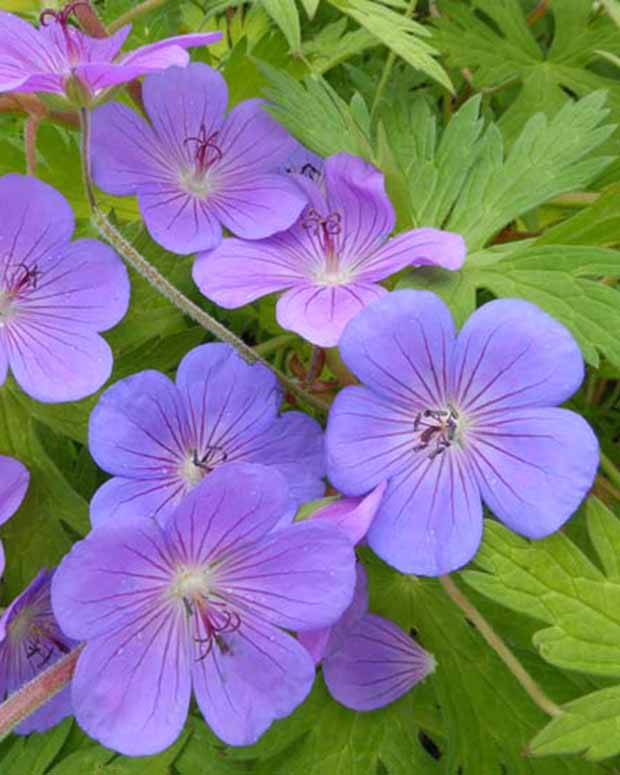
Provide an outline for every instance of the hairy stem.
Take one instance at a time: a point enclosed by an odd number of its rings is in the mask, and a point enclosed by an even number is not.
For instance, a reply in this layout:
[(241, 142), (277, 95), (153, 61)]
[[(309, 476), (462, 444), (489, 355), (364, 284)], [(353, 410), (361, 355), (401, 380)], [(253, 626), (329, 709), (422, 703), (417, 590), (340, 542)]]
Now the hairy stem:
[(560, 707), (551, 700), (525, 669), (500, 637), (477, 609), (458, 588), (450, 576), (446, 575), (439, 577), (440, 583), (450, 598), (465, 614), (467, 618), (471, 621), (487, 643), (496, 653), (519, 682), (532, 701), (549, 716), (556, 717), (563, 713)]
[(83, 184), (90, 208), (94, 210), (96, 203), (91, 174), (91, 161), (90, 148), (91, 128), (90, 115), (87, 108), (83, 107), (80, 110), (81, 144), (81, 168)]
[[(375, 94), (371, 108), (371, 117), (374, 117), (379, 104), (390, 77), (394, 64), (397, 55), (391, 50), (390, 50)], [(404, 14), (404, 18), (411, 18), (417, 4), (417, 0), (410, 0), (409, 4)]]
[(110, 35), (137, 17), (154, 9), (164, 4), (168, 0), (145, 0), (114, 20), (109, 26)]
[(7, 698), (0, 706), (0, 740), (4, 739), (12, 730), (49, 700), (61, 691), (71, 680), (80, 654), (84, 644), (80, 644), (54, 664)]
[(233, 346), (244, 360), (249, 363), (259, 362), (275, 373), (286, 389), (292, 393), (301, 401), (324, 413), (329, 410), (329, 405), (325, 402), (305, 391), (299, 384), (292, 380), (262, 357), (253, 349), (200, 307), (185, 296), (154, 267), (127, 241), (98, 208), (94, 207), (92, 216), (93, 222), (101, 235), (123, 258), (157, 290), (180, 310), (218, 339)]
[(31, 114), (27, 120), (25, 126), (25, 150), (27, 174), (33, 177), (36, 173), (37, 161), (36, 141), (38, 128), (41, 120), (41, 115)]

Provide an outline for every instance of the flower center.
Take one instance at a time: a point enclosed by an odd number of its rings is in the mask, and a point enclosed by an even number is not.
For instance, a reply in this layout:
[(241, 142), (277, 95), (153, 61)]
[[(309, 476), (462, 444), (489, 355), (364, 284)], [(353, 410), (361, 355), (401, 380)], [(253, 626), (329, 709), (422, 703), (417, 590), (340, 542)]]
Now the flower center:
[(459, 443), (462, 439), (461, 417), (455, 408), (449, 405), (444, 409), (427, 409), (417, 413), (413, 425), (414, 432), (417, 436), (417, 442), (413, 448), (413, 452), (427, 451), (428, 458), (432, 460), (451, 446), (455, 441)]
[(36, 670), (39, 670), (47, 664), (55, 653), (64, 654), (68, 653), (70, 649), (58, 636), (57, 629), (53, 620), (47, 620), (33, 616), (32, 610), (26, 608), (17, 614), (10, 626), (10, 636), (15, 640), (23, 643), (27, 659), (32, 663)]
[(187, 484), (192, 488), (201, 482), (205, 475), (212, 472), (219, 465), (227, 461), (228, 455), (226, 451), (221, 447), (213, 445), (214, 446), (208, 446), (203, 450), (199, 451), (194, 449), (181, 467), (181, 475)]
[(15, 314), (15, 302), (26, 299), (31, 291), (37, 289), (41, 274), (36, 264), (29, 267), (24, 263), (10, 264), (5, 269), (4, 277), (0, 282), (0, 328)]
[(194, 160), (197, 173), (204, 173), (222, 159), (223, 153), (220, 147), (217, 143), (219, 132), (216, 131), (207, 136), (206, 128), (203, 123), (197, 136), (189, 136), (184, 141), (184, 145), (190, 145), (194, 147)]
[(329, 277), (338, 275), (337, 236), (342, 233), (342, 215), (337, 211), (332, 211), (324, 217), (315, 207), (310, 207), (303, 216), (301, 222), (302, 227), (318, 239), (320, 247), (326, 258), (325, 272)]
[(172, 596), (182, 601), (187, 617), (193, 623), (194, 641), (198, 646), (197, 661), (203, 661), (209, 654), (216, 644), (223, 655), (230, 653), (230, 647), (223, 636), (238, 630), (241, 624), (240, 617), (217, 592), (210, 569), (204, 566), (196, 568), (183, 568), (178, 571), (170, 590)]

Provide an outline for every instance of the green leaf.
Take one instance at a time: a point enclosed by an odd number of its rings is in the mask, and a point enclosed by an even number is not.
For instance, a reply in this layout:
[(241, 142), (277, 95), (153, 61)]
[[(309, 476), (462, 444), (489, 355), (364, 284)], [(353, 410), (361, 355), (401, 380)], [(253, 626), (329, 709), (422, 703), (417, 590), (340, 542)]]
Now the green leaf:
[(593, 545), (601, 561), (605, 575), (611, 581), (620, 583), (620, 522), (616, 517), (599, 499), (592, 497), (588, 500), (586, 508), (588, 533)]
[(61, 749), (72, 725), (72, 719), (66, 719), (48, 731), (44, 734), (33, 733), (27, 737), (14, 737), (15, 742), (9, 753), (2, 762), (2, 769), (3, 775), (44, 775)]
[(565, 754), (578, 754), (590, 761), (596, 761), (620, 754), (620, 686), (594, 692), (564, 706), (562, 715), (554, 719), (538, 733), (529, 746), (529, 753), (538, 756)]
[[(465, 571), (460, 576), (481, 593), (510, 608), (527, 614), (550, 626), (536, 632), (533, 641), (543, 658), (561, 668), (614, 677), (620, 676), (620, 582), (615, 578), (606, 577), (562, 532), (540, 541), (526, 541), (497, 523), (488, 521), (485, 527), (485, 538), (475, 561), (482, 571)], [(595, 516), (594, 530), (600, 546), (602, 535)], [(602, 558), (604, 565), (609, 562), (609, 547)], [(598, 516), (600, 522), (600, 507), (595, 506)], [(612, 548), (618, 553), (620, 545)]]
[(328, 0), (331, 4), (351, 17), (414, 68), (421, 71), (451, 91), (453, 91), (452, 83), (444, 70), (433, 57), (437, 55), (437, 50), (420, 38), (430, 36), (428, 29), (406, 17), (391, 10), (379, 1), (371, 0)]
[(313, 19), (319, 6), (320, 0), (300, 0), (303, 6), (309, 19)]
[(263, 6), (267, 12), (282, 31), (286, 38), (290, 46), (293, 53), (301, 51), (301, 36), (299, 15), (294, 0), (261, 0)]

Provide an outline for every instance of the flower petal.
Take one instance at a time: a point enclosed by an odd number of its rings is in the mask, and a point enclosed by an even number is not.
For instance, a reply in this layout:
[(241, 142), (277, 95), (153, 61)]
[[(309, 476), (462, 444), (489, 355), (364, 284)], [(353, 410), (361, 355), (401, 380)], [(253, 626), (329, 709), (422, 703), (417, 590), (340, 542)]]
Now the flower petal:
[(141, 609), (131, 621), (111, 632), (89, 641), (79, 658), (72, 684), (72, 698), (76, 719), (87, 734), (107, 747), (129, 756), (146, 756), (162, 751), (175, 741), (184, 726), (188, 714), (191, 692), (191, 672), (190, 641), (184, 610), (162, 606)]
[(92, 527), (96, 527), (108, 520), (115, 520), (156, 517), (161, 518), (175, 508), (188, 489), (178, 475), (173, 474), (159, 478), (143, 476), (135, 478), (114, 477), (104, 483), (95, 493), (90, 503), (90, 518)]
[(23, 85), (28, 81), (29, 77), (41, 73), (47, 73), (50, 69), (50, 63), (54, 63), (56, 58), (53, 45), (32, 25), (13, 14), (0, 11), (0, 48), (3, 54), (0, 64), (0, 91), (6, 92), (17, 90), (23, 91)]
[(565, 327), (532, 303), (518, 299), (502, 299), (487, 303), (472, 314), (460, 332), (455, 352), (454, 391), (456, 404), (464, 412), (486, 417), (509, 410), (535, 406), (545, 406), (561, 403), (573, 394), (582, 382), (584, 370), (583, 360), (577, 343)]
[(312, 514), (312, 519), (326, 519), (346, 533), (351, 541), (355, 545), (362, 541), (370, 526), (378, 508), (386, 488), (387, 482), (383, 481), (367, 495), (362, 497), (343, 497), (319, 509)]
[(329, 523), (317, 521), (304, 521), (275, 531), (254, 545), (236, 549), (220, 565), (222, 583), (232, 604), (251, 612), (274, 625), (293, 630), (316, 629), (336, 622), (352, 600), (355, 582), (355, 557), (351, 543), (339, 529)]
[(302, 503), (322, 497), (325, 489), (322, 479), (325, 474), (325, 455), (322, 429), (314, 419), (303, 413), (291, 411), (276, 419), (268, 433), (241, 438), (236, 453), (239, 459), (276, 467), (286, 478), (295, 509)]
[(316, 675), (314, 665), (308, 652), (291, 636), (254, 619), (244, 619), (240, 629), (233, 634), (224, 636), (229, 650), (226, 654), (215, 645), (207, 657), (195, 660), (192, 667), (195, 696), (206, 721), (218, 737), (230, 745), (249, 745), (255, 743), (274, 720), (287, 716), (307, 697)]
[(327, 465), (328, 477), (335, 487), (346, 495), (362, 495), (407, 467), (415, 455), (414, 450), (417, 440), (413, 430), (415, 412), (362, 386), (350, 386), (340, 391), (330, 409), (326, 434)]
[[(179, 173), (185, 166), (193, 165), (196, 147), (190, 138), (198, 138), (204, 125), (205, 138), (221, 130), (228, 101), (228, 87), (221, 74), (206, 64), (195, 63), (182, 68), (176, 67), (146, 78), (143, 85), (143, 95), (144, 105), (160, 145)], [(148, 49), (159, 46), (155, 44)]]
[(45, 317), (35, 314), (22, 316), (0, 331), (0, 348), (6, 347), (13, 375), (23, 391), (38, 401), (52, 403), (80, 400), (98, 391), (111, 375), (113, 360), (112, 352), (103, 338), (97, 334), (87, 330), (83, 331), (50, 327)]
[(591, 428), (581, 416), (567, 410), (554, 408), (533, 408), (506, 412), (488, 419), (484, 425), (477, 425), (467, 439), (471, 470), (478, 482), (483, 498), (491, 510), (514, 531), (531, 538), (543, 537), (557, 530), (575, 511), (592, 486), (599, 461), (598, 441)]
[(282, 398), (281, 389), (274, 374), (262, 364), (247, 364), (229, 344), (210, 343), (195, 348), (184, 357), (178, 368), (176, 381), (179, 393), (186, 409), (192, 437), (199, 453), (204, 453), (210, 445), (222, 449), (228, 462), (245, 458), (243, 448), (255, 441), (258, 445), (275, 421)]
[(294, 331), (312, 343), (322, 347), (332, 347), (337, 345), (347, 324), (369, 304), (384, 296), (387, 292), (383, 287), (368, 283), (351, 282), (345, 285), (315, 285), (305, 284), (296, 286), (284, 293), (277, 303), (276, 312), (278, 323), (284, 328)]
[(383, 707), (399, 698), (434, 670), (435, 663), (433, 658), (393, 622), (373, 614), (367, 614), (358, 620), (338, 651), (323, 662), (323, 673), (327, 686), (334, 699), (353, 710), (368, 711)]
[(467, 563), (474, 555), (481, 541), (483, 525), (479, 488), (469, 471), (462, 451), (454, 447), (431, 460), (425, 453), (415, 454), (397, 476), (392, 477), (378, 511), (368, 533), (368, 543), (381, 558), (401, 572), (427, 576), (436, 576), (451, 572)]
[(391, 293), (362, 311), (347, 327), (340, 341), (340, 352), (345, 363), (361, 381), (397, 405), (415, 412), (428, 408), (436, 408), (447, 401), (451, 367), (451, 358), (455, 337), (454, 325), (448, 308), (435, 294), (424, 291), (400, 290)]
[(281, 240), (276, 237), (258, 241), (250, 241), (233, 238), (224, 239), (213, 251), (199, 254), (193, 266), (193, 279), (204, 295), (220, 306), (227, 308), (234, 308), (242, 306), (270, 293), (282, 290), (303, 281), (304, 277), (298, 259), (282, 246)]
[(0, 178), (0, 201), (2, 201), (2, 228), (0, 232), (0, 283), (3, 278), (3, 273), (21, 263), (32, 267), (46, 254), (55, 251), (70, 239), (74, 229), (74, 219), (72, 210), (63, 196), (49, 185), (37, 179), (16, 174), (8, 174)]
[(161, 606), (163, 593), (174, 574), (174, 561), (159, 525), (153, 520), (136, 519), (120, 521), (111, 520), (94, 529), (85, 539), (76, 543), (63, 559), (52, 580), (52, 607), (62, 631), (69, 637), (80, 640), (107, 636), (126, 627), (143, 615), (144, 611), (154, 611)]
[(165, 523), (169, 533), (178, 539), (175, 543), (177, 554), (194, 564), (219, 561), (217, 581), (227, 588), (228, 584), (220, 581), (224, 576), (223, 565), (239, 552), (248, 551), (252, 556), (256, 540), (265, 536), (276, 526), (288, 508), (289, 496), (286, 480), (277, 470), (259, 465), (246, 463), (233, 463), (216, 469), (186, 496)]
[(147, 370), (133, 375), (114, 384), (102, 394), (90, 417), (89, 426), (89, 447), (91, 454), (100, 467), (112, 474), (154, 480), (173, 475), (189, 452), (189, 428), (180, 397), (173, 383), (159, 371)]
[[(182, 64), (176, 51), (171, 52), (167, 49), (185, 49), (205, 46), (219, 42), (222, 38), (222, 32), (210, 32), (208, 33), (198, 33), (174, 36), (138, 48), (128, 53), (120, 62), (124, 65), (139, 65), (150, 68), (163, 67), (166, 60), (161, 57), (168, 57), (170, 64)], [(187, 58), (183, 61), (187, 62)]]
[(175, 180), (175, 172), (172, 160), (166, 153), (149, 124), (135, 111), (120, 103), (112, 102), (100, 106), (93, 112), (92, 123), (92, 171), (94, 180), (101, 189), (109, 193), (120, 195), (127, 195), (152, 188), (156, 191)]
[(26, 494), (28, 487), (30, 476), (28, 469), (18, 460), (13, 458), (0, 455), (0, 524), (6, 522), (19, 508)]
[(340, 212), (342, 233), (345, 239), (342, 249), (341, 264), (347, 266), (354, 264), (360, 259), (373, 253), (387, 238), (394, 228), (395, 216), (393, 207), (385, 191), (383, 174), (377, 169), (360, 158), (346, 153), (340, 153), (327, 158), (324, 168), (324, 175), (330, 211)]
[(368, 282), (375, 282), (383, 279), (407, 266), (429, 265), (455, 271), (462, 267), (466, 254), (466, 245), (461, 235), (454, 233), (431, 228), (419, 228), (398, 235), (367, 257), (361, 257), (355, 266), (356, 278)]

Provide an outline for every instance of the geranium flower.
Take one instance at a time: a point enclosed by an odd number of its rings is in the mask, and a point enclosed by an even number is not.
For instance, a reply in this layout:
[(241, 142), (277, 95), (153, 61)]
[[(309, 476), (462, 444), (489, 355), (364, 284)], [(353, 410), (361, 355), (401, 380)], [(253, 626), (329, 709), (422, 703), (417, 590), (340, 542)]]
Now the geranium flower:
[(460, 235), (429, 228), (415, 229), (388, 239), (395, 226), (394, 210), (385, 192), (383, 174), (359, 158), (343, 153), (327, 158), (322, 172), (315, 181), (309, 172), (294, 177), (310, 202), (294, 226), (265, 240), (251, 241), (232, 238), (223, 240), (220, 246), (211, 252), (201, 254), (194, 265), (193, 277), (203, 294), (223, 308), (237, 308), (268, 294), (285, 290), (276, 305), (276, 317), (281, 327), (294, 331), (316, 345), (327, 347), (336, 345), (346, 324), (370, 302), (385, 295), (388, 291), (377, 283), (409, 265), (435, 265), (454, 270), (462, 266), (465, 256), (465, 243)]
[(356, 587), (352, 603), (337, 623), (329, 628), (299, 634), (299, 640), (308, 650), (317, 664), (321, 663), (326, 685), (332, 697), (345, 706), (357, 711), (370, 711), (387, 705), (405, 694), (435, 670), (435, 659), (393, 622), (377, 615), (368, 612), (368, 594), (366, 573), (362, 565), (358, 562)]
[[(75, 643), (64, 635), (60, 629), (52, 611), (50, 595), (52, 572), (43, 568), (23, 592), (9, 605), (0, 618), (0, 701), (19, 689), (71, 650)], [(57, 724), (72, 712), (69, 687), (65, 687), (36, 711), (17, 726), (14, 731), (18, 734), (28, 734), (35, 731), (42, 732)]]
[(108, 87), (128, 82), (147, 73), (157, 72), (173, 65), (186, 66), (190, 58), (185, 49), (217, 42), (222, 38), (220, 32), (177, 36), (141, 47), (121, 57), (119, 52), (130, 32), (131, 25), (125, 26), (110, 37), (98, 39), (89, 37), (70, 23), (71, 16), (81, 2), (70, 2), (61, 10), (46, 9), (41, 14), (38, 29), (17, 16), (6, 12), (0, 12), (0, 92), (46, 92), (64, 95), (78, 84), (86, 98), (92, 98)]
[(104, 191), (120, 195), (137, 194), (142, 216), (152, 237), (166, 249), (182, 254), (214, 248), (221, 240), (223, 225), (238, 236), (250, 239), (262, 238), (289, 227), (297, 218), (307, 200), (289, 176), (273, 172), (288, 156), (295, 140), (263, 110), (263, 101), (254, 99), (240, 103), (226, 116), (228, 89), (222, 76), (207, 65), (196, 63), (184, 69), (172, 68), (163, 73), (147, 77), (143, 85), (143, 100), (150, 123), (121, 103), (107, 103), (93, 113), (93, 178)]
[[(25, 496), (28, 487), (30, 476), (28, 469), (19, 461), (11, 457), (0, 455), (0, 524), (6, 522), (19, 508)], [(5, 565), (5, 557), (3, 547), (0, 542), (0, 576), (2, 575)]]
[(218, 737), (232, 745), (253, 744), (275, 719), (288, 715), (308, 694), (314, 679), (314, 664), (306, 650), (287, 632), (324, 626), (336, 621), (351, 602), (355, 580), (355, 560), (351, 542), (335, 526), (317, 521), (280, 526), (289, 501), (286, 480), (278, 471), (255, 465), (235, 464), (219, 469), (198, 486), (162, 524), (150, 519), (111, 520), (94, 529), (84, 541), (77, 543), (59, 567), (53, 585), (53, 607), (63, 628), (70, 636), (87, 641), (73, 679), (72, 696), (76, 719), (86, 732), (106, 746), (129, 755), (150, 755), (170, 745), (180, 733), (188, 712), (192, 687), (203, 716)]
[(479, 546), (483, 526), (481, 501), (512, 530), (530, 538), (544, 537), (558, 529), (574, 512), (592, 484), (598, 464), (598, 442), (588, 424), (577, 414), (554, 407), (575, 393), (583, 378), (583, 362), (578, 346), (567, 329), (530, 302), (514, 299), (495, 300), (481, 307), (467, 321), (457, 338), (449, 310), (437, 296), (424, 291), (397, 291), (367, 308), (349, 324), (339, 344), (343, 360), (365, 385), (344, 388), (331, 408), (327, 431), (328, 475), (336, 487), (347, 495), (361, 494), (385, 479), (389, 483), (368, 534), (368, 543), (382, 558), (402, 572), (429, 575), (445, 574), (469, 562)]
[(98, 465), (115, 476), (98, 490), (91, 504), (91, 519), (95, 525), (106, 519), (130, 517), (136, 513), (160, 517), (175, 507), (181, 498), (216, 468), (237, 461), (255, 462), (274, 467), (286, 475), (291, 493), (292, 514), (301, 502), (320, 497), (323, 493), (324, 457), (322, 430), (317, 422), (301, 412), (288, 412), (278, 417), (282, 393), (274, 373), (260, 364), (247, 365), (229, 345), (213, 343), (197, 347), (185, 356), (179, 365), (175, 384), (161, 373), (152, 370), (139, 373), (118, 382), (103, 393), (90, 418), (89, 443), (91, 453)]
[(46, 402), (75, 401), (96, 392), (109, 377), (113, 361), (111, 350), (98, 332), (111, 328), (126, 314), (129, 298), (129, 282), (126, 270), (114, 251), (102, 243), (91, 239), (70, 241), (74, 228), (73, 214), (64, 197), (50, 186), (34, 178), (10, 174), (0, 178), (0, 200), (2, 204), (2, 226), (0, 230), (0, 385), (4, 382), (9, 366), (22, 389), (35, 399)]

